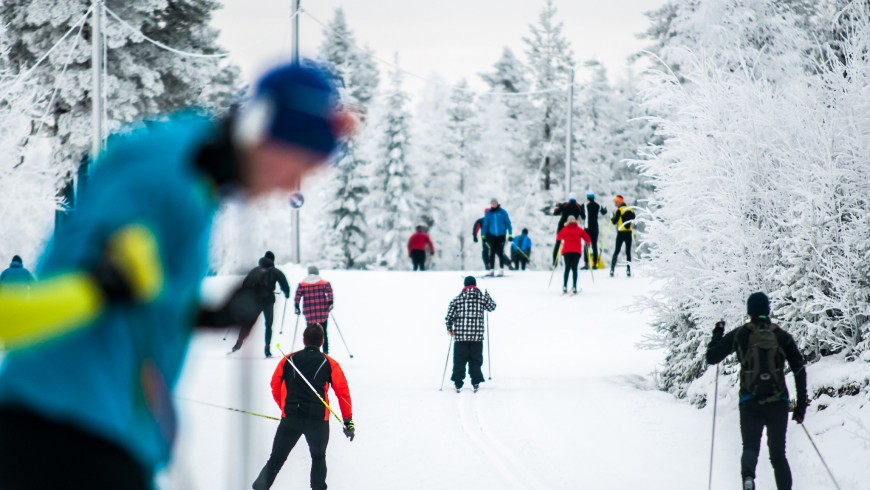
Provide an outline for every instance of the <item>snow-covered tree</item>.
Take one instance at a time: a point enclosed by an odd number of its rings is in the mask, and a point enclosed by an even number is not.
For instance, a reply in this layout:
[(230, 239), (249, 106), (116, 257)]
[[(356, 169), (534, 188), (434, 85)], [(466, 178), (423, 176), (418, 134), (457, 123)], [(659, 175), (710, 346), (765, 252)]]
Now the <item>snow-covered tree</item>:
[(376, 236), (372, 237), (373, 245), (370, 249), (373, 265), (380, 268), (397, 269), (408, 269), (406, 243), (418, 220), (417, 192), (412, 164), (409, 159), (409, 114), (406, 108), (409, 98), (402, 88), (402, 73), (396, 56), (396, 65), (390, 74), (390, 85), (379, 113), (372, 116), (376, 141), (372, 159), (372, 180), (371, 192), (364, 207), (371, 227)]

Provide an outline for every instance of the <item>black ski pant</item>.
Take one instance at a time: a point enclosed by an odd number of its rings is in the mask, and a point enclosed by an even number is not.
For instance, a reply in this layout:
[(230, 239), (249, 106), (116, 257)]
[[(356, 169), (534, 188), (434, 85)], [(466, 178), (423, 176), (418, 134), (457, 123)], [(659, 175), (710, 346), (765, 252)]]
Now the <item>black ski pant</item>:
[(147, 490), (151, 488), (150, 475), (126, 450), (102, 438), (88, 433), (72, 426), (46, 419), (24, 408), (4, 407), (0, 409), (0, 490), (44, 490), (67, 489), (110, 490)]
[(483, 341), (454, 341), (454, 355), (453, 372), (451, 378), (456, 387), (462, 387), (466, 374), (466, 364), (468, 367), (468, 374), (470, 375), (472, 385), (478, 384), (484, 381), (484, 377), (482, 372), (483, 358)]
[(753, 399), (740, 404), (740, 424), (743, 443), (743, 449), (741, 461), (741, 471), (742, 477), (748, 476), (755, 478), (757, 464), (759, 456), (763, 428), (767, 428), (767, 442), (770, 460), (773, 467), (778, 490), (792, 490), (792, 476), (786, 456), (786, 436), (788, 421), (788, 403), (784, 401), (777, 401), (764, 404), (760, 404), (757, 400)]
[(488, 236), (486, 238), (489, 248), (489, 253), (487, 265), (488, 270), (495, 268), (495, 259), (498, 255), (501, 270), (504, 269), (506, 263), (509, 265), (510, 261), (504, 252), (504, 249), (506, 241), (506, 235), (500, 235), (498, 236)]
[(615, 249), (612, 259), (611, 270), (615, 269), (620, 251), (624, 243), (625, 249), (627, 263), (630, 265), (631, 261), (632, 237), (632, 231), (619, 231), (617, 233)]
[(581, 254), (574, 252), (563, 253), (563, 257), (565, 262), (565, 266), (563, 282), (563, 288), (567, 288), (569, 274), (573, 272), (573, 289), (577, 289), (578, 273), (578, 268)]
[(425, 271), (426, 254), (426, 250), (412, 250), (410, 253), (414, 271)]
[(599, 228), (586, 228), (586, 233), (590, 236), (591, 244), (585, 246), (583, 255), (584, 265), (588, 267), (589, 265), (589, 249), (591, 246), (592, 252), (592, 268), (596, 267), (598, 263), (599, 250), (598, 249), (598, 244)]
[(329, 354), (329, 347), (327, 331), (328, 318), (321, 322), (308, 322), (306, 319), (306, 323), (310, 326), (314, 325), (315, 323), (319, 323), (323, 329), (324, 335), (324, 342), (322, 348), (323, 354)]
[[(262, 311), (265, 323), (265, 345), (270, 347), (272, 336), (272, 329), (274, 317), (274, 303), (265, 303), (262, 307)], [(238, 338), (233, 348), (235, 350), (240, 349), (246, 339), (250, 334), (257, 320), (247, 325), (242, 326), (240, 329)]]
[(482, 258), (484, 265), (485, 269), (489, 270), (489, 247), (488, 243), (486, 239), (480, 241), (482, 241)]
[(514, 270), (526, 270), (527, 265), (529, 261), (527, 255), (523, 251), (517, 250), (512, 250), (512, 260), (514, 264)]
[(313, 490), (327, 490), (326, 479), (327, 472), (326, 459), (326, 453), (329, 437), (329, 421), (322, 418), (301, 417), (288, 415), (280, 421), (274, 440), (270, 457), (251, 488), (255, 490), (266, 490), (270, 488), (290, 453), (300, 438), (304, 436), (308, 445), (312, 461), (310, 476), (310, 485)]

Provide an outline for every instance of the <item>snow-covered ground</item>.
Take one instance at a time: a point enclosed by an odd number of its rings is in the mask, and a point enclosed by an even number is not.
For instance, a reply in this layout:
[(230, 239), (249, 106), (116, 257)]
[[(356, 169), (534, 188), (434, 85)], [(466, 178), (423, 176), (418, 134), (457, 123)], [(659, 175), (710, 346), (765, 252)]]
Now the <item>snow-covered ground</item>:
[[(588, 272), (580, 276), (584, 291), (578, 297), (562, 297), (556, 284), (547, 289), (548, 273), (515, 273), (508, 278), (479, 279), (479, 287), (488, 289), (499, 306), (491, 316), (492, 379), (478, 392), (453, 393), (448, 379), (443, 392), (438, 390), (449, 342), (443, 320), (448, 302), (461, 290), (463, 274), (456, 272), (421, 273), (327, 271), (322, 275), (333, 283), (336, 293), (336, 317), (355, 358), (350, 359), (333, 325), (329, 329), (332, 354), (345, 368), (353, 397), (357, 438), (349, 443), (333, 420), (327, 459), (329, 488), (358, 490), (603, 489), (706, 489), (712, 409), (699, 410), (653, 388), (652, 376), (664, 353), (636, 348), (648, 330), (648, 317), (632, 307), (654, 285), (643, 277), (611, 279), (599, 271), (592, 285)], [(212, 489), (248, 488), (267, 459), (277, 423), (187, 401), (194, 400), (279, 416), (271, 395), (268, 383), (279, 359), (263, 360), (262, 326), (257, 327), (241, 352), (227, 358), (233, 338), (222, 341), (223, 332), (197, 336), (178, 393), (182, 427), (176, 462), (165, 488)], [(870, 418), (861, 398), (839, 400), (819, 415), (812, 408), (806, 422), (844, 489), (869, 489)], [(728, 489), (738, 485), (740, 445), (734, 389), (721, 384), (713, 488)], [(795, 490), (834, 489), (801, 428), (790, 425), (788, 452), (796, 481)], [(309, 456), (304, 441), (299, 442), (279, 475), (274, 488), (308, 489)], [(765, 454), (761, 454), (758, 488), (773, 488), (773, 476)], [(282, 334), (275, 337), (285, 350), (291, 343), (295, 317), (290, 306)], [(251, 429), (251, 447), (244, 451), (238, 424), (245, 418)], [(244, 363), (250, 365), (249, 398), (238, 388)], [(230, 278), (211, 278), (205, 288), (213, 292), (225, 288)], [(303, 276), (300, 270), (285, 269), (292, 284)], [(282, 303), (276, 305), (277, 324)]]

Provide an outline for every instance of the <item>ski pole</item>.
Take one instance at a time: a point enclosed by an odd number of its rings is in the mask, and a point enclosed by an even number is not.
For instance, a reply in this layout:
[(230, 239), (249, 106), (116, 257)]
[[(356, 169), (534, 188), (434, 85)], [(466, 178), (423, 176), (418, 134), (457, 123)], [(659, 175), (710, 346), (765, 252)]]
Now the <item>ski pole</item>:
[(279, 421), (282, 420), (278, 417), (262, 414), (245, 410), (238, 409), (210, 403), (179, 397), (173, 397), (178, 400), (212, 407), (226, 410), (244, 414)]
[(276, 344), (276, 347), (285, 359), (293, 368), (296, 372), (315, 395), (340, 423), (344, 426), (344, 422), (341, 418), (335, 411), (319, 394), (316, 390), (307, 379), (295, 365), (291, 359), (280, 349), (280, 344)]
[[(591, 278), (593, 284), (595, 283), (594, 274), (594, 269), (597, 265), (594, 260), (591, 260), (595, 258), (594, 257), (590, 257), (588, 253), (585, 255), (587, 256), (587, 260), (589, 260), (590, 265), (589, 270)], [(591, 250), (591, 244), (587, 244), (590, 252)]]
[(558, 265), (558, 257), (560, 256), (564, 243), (564, 241), (562, 241), (557, 251), (556, 260), (555, 258), (551, 274), (548, 285), (548, 289), (551, 286), (555, 271)]
[(291, 350), (292, 352), (295, 348), (295, 341), (297, 336), (299, 320), (300, 319), (300, 315), (296, 315), (297, 318), (295, 324), (293, 337), (291, 345)]
[(229, 334), (232, 327), (231, 325), (227, 330), (223, 338), (224, 342)]
[(285, 301), (282, 313), (280, 328), (279, 335), (283, 335), (283, 330), (284, 322), (286, 314), (287, 305), (289, 298), (285, 297)]
[(832, 472), (819, 450), (810, 434), (805, 425), (803, 423), (799, 424), (803, 429), (803, 430), (820, 459), (828, 473), (837, 490), (840, 490), (840, 487), (835, 478)]
[(338, 332), (344, 344), (346, 349), (348, 352), (350, 358), (353, 359), (354, 357), (349, 348), (344, 338), (336, 319), (333, 313), (330, 310), (330, 314), (332, 318)]
[(441, 386), (438, 391), (443, 391), (443, 386), (446, 376), (447, 367), (449, 362), (450, 353), (453, 343), (453, 338), (451, 337), (450, 336), (449, 341), (448, 350), (443, 373), (442, 378)]
[(488, 379), (491, 380), (491, 362), (490, 339), (489, 318), (489, 314), (487, 311), (486, 316), (486, 328), (487, 350), (487, 355), (488, 375)]
[(714, 393), (713, 410), (713, 414), (712, 435), (711, 440), (710, 461), (708, 483), (708, 490), (712, 490), (712, 482), (714, 454), (716, 425), (716, 418), (718, 402), (718, 388), (719, 366), (717, 363), (716, 369)]

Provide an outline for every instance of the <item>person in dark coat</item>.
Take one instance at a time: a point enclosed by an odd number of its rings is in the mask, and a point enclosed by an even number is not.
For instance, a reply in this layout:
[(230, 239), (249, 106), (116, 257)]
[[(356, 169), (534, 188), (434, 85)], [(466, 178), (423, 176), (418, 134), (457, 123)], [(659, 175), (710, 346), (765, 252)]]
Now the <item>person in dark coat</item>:
[(327, 473), (326, 452), (329, 439), (329, 421), (331, 412), (324, 404), (329, 404), (328, 389), (331, 385), (336, 396), (343, 420), (343, 433), (352, 442), (355, 436), (355, 425), (352, 418), (352, 402), (347, 380), (339, 363), (319, 350), (324, 338), (322, 329), (317, 323), (307, 327), (303, 333), (304, 349), (282, 358), (273, 375), (271, 383), (273, 398), (281, 410), (281, 419), (274, 439), (270, 457), (251, 487), (255, 490), (268, 490), (272, 485), (289, 454), (303, 435), (309, 447), (312, 463), (310, 474), (310, 489), (327, 490), (326, 477)]
[(481, 231), (482, 236), (486, 242), (489, 251), (487, 267), (490, 276), (495, 275), (495, 258), (498, 257), (500, 264), (500, 275), (504, 275), (504, 268), (506, 264), (510, 265), (510, 259), (505, 255), (504, 248), (507, 242), (512, 240), (512, 225), (508, 212), (502, 208), (496, 198), (492, 198), (490, 210), (486, 214), (483, 221)]
[(414, 271), (426, 271), (426, 265), (427, 253), (435, 254), (434, 244), (423, 226), (417, 226), (414, 234), (409, 238), (408, 245), (408, 252), (409, 256), (412, 260)]
[(482, 371), (483, 357), (483, 343), (485, 331), (484, 314), (495, 310), (496, 304), (487, 292), (481, 292), (476, 285), (476, 280), (474, 276), (467, 276), (464, 281), (464, 290), (450, 302), (446, 318), (447, 334), (454, 338), (454, 355), (453, 372), (451, 378), (458, 393), (461, 389), (465, 380), (467, 367), (475, 393), (484, 379)]
[[(473, 226), (473, 239), (474, 243), (478, 243), (478, 235), (482, 228), (485, 217), (488, 212), (490, 208), (485, 208), (484, 210), (483, 217), (476, 220)], [(482, 249), (481, 251), (481, 255), (485, 270), (488, 269), (489, 259), (489, 248), (487, 243), (485, 239), (484, 240), (480, 240)]]
[[(579, 223), (586, 218), (584, 207), (579, 204), (574, 193), (571, 193), (567, 202), (556, 205), (553, 210), (553, 215), (560, 217), (557, 227), (557, 234), (563, 229), (569, 217), (574, 217)], [(559, 249), (560, 243), (557, 241), (554, 247), (553, 254), (553, 261), (554, 267), (559, 257)]]
[[(276, 282), (285, 296), (285, 301), (289, 299), (290, 291), (289, 285), (284, 274), (274, 266), (274, 254), (268, 250), (258, 262), (258, 266), (252, 269), (243, 281), (243, 288), (250, 289), (260, 308), (257, 312), (257, 316), (262, 312), (265, 324), (265, 342), (264, 353), (266, 358), (272, 356), (270, 347), (271, 343), (273, 322), (274, 318), (275, 290)], [(238, 351), (251, 331), (257, 319), (240, 329), (239, 336), (231, 352)]]
[(26, 284), (28, 285), (35, 281), (33, 274), (29, 270), (24, 267), (22, 258), (18, 255), (14, 255), (8, 268), (3, 271), (0, 275), (0, 288), (1, 290), (4, 284)]
[(607, 209), (596, 202), (594, 193), (590, 190), (587, 194), (587, 201), (584, 205), (584, 213), (586, 216), (586, 221), (585, 232), (589, 235), (591, 242), (587, 247), (583, 256), (584, 262), (584, 270), (589, 268), (589, 249), (591, 246), (592, 258), (592, 269), (598, 268), (599, 258), (599, 250), (598, 245), (599, 229), (598, 216), (607, 216)]
[(789, 395), (785, 380), (784, 365), (786, 360), (794, 376), (797, 400), (792, 419), (801, 425), (808, 409), (807, 378), (804, 359), (792, 336), (770, 320), (770, 301), (764, 293), (758, 292), (749, 296), (747, 303), (747, 312), (750, 322), (725, 334), (725, 322), (717, 322), (706, 352), (706, 359), (709, 364), (717, 364), (736, 351), (741, 367), (739, 400), (740, 424), (743, 446), (741, 461), (741, 473), (744, 490), (756, 490), (754, 482), (760, 450), (762, 433), (766, 428), (770, 458), (778, 490), (790, 490), (792, 486), (792, 477), (785, 451), (789, 409)]

